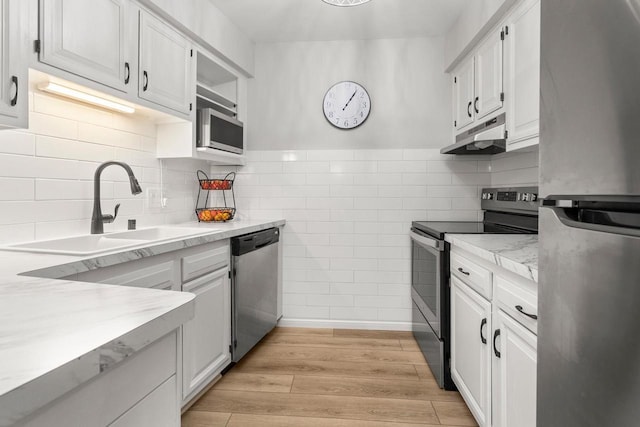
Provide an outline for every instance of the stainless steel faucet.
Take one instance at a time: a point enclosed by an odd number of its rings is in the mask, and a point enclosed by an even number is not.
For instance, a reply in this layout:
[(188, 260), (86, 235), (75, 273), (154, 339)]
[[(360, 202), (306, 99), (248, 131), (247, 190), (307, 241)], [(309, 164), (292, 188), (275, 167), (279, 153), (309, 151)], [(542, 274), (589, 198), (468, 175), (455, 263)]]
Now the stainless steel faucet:
[(142, 190), (130, 166), (123, 162), (109, 161), (101, 164), (96, 170), (94, 176), (94, 200), (91, 224), (91, 234), (103, 234), (104, 232), (103, 223), (111, 223), (116, 219), (120, 205), (121, 204), (116, 204), (114, 215), (103, 215), (101, 210), (100, 193), (101, 188), (100, 183), (100, 177), (103, 170), (107, 167), (113, 165), (118, 165), (125, 169), (128, 175), (132, 194), (135, 195), (140, 194)]

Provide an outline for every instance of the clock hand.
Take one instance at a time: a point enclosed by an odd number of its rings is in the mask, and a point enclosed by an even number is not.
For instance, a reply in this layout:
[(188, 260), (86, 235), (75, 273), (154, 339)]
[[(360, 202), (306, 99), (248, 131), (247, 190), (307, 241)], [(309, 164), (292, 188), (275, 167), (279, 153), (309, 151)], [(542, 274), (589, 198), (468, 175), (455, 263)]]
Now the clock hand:
[(342, 110), (344, 111), (349, 104), (352, 100), (356, 94), (357, 93), (357, 89), (356, 89), (350, 98), (347, 102), (345, 106), (344, 106)]

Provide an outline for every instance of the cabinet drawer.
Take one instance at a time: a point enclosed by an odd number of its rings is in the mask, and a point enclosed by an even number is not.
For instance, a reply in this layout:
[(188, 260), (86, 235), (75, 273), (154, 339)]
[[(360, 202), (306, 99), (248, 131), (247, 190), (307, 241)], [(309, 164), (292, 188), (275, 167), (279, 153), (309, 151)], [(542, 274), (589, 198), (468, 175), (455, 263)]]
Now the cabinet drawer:
[(138, 427), (143, 425), (158, 427), (173, 427), (179, 424), (178, 406), (175, 401), (177, 386), (176, 376), (174, 375), (167, 380), (132, 408), (110, 425), (110, 427)]
[(208, 246), (208, 248), (192, 255), (189, 255), (182, 258), (182, 281), (186, 282), (202, 276), (208, 273), (227, 266), (229, 263), (229, 245), (227, 240)]
[(492, 272), (469, 260), (455, 253), (451, 253), (450, 266), (452, 274), (457, 277), (486, 298), (490, 300), (492, 299)]
[(524, 288), (523, 286), (507, 280), (499, 276), (495, 276), (496, 290), (496, 299), (499, 307), (508, 314), (528, 329), (537, 334), (537, 296)]
[(173, 260), (171, 256), (163, 255), (159, 255), (99, 269), (80, 273), (73, 277), (68, 277), (69, 280), (125, 286), (171, 290), (171, 289), (178, 290), (180, 285), (179, 280), (178, 264)]
[(168, 261), (160, 264), (140, 269), (102, 281), (102, 282), (117, 285), (150, 288), (170, 290), (174, 284), (173, 275), (174, 261)]
[[(170, 378), (175, 378), (177, 367), (177, 333), (174, 331), (99, 376), (95, 379), (75, 389), (41, 410), (26, 421), (17, 425), (21, 427), (64, 427), (68, 426), (103, 427), (111, 423), (147, 396), (154, 390)], [(178, 411), (177, 389), (173, 387), (173, 400), (167, 410)]]

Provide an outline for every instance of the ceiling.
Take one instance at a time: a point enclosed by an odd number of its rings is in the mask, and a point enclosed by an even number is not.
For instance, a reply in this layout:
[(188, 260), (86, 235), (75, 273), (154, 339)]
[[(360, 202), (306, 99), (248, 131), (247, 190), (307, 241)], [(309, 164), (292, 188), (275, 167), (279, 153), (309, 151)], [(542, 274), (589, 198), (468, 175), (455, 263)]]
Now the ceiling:
[(372, 0), (364, 5), (352, 7), (338, 7), (329, 5), (320, 0), (209, 0), (251, 39), (256, 42), (324, 41), (333, 40), (350, 40), (436, 36), (445, 34), (470, 0)]

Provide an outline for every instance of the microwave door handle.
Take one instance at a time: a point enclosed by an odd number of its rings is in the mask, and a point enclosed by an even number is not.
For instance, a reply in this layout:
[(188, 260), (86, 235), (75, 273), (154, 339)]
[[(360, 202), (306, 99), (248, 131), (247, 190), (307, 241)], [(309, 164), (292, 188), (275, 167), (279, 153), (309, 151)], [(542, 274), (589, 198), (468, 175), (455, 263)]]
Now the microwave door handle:
[(411, 239), (424, 246), (432, 248), (438, 251), (444, 251), (444, 246), (442, 242), (438, 240), (422, 236), (414, 232), (410, 232)]

